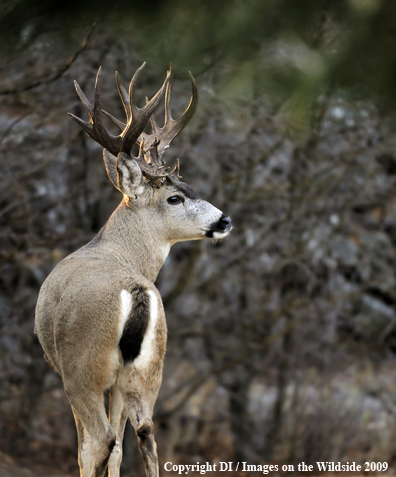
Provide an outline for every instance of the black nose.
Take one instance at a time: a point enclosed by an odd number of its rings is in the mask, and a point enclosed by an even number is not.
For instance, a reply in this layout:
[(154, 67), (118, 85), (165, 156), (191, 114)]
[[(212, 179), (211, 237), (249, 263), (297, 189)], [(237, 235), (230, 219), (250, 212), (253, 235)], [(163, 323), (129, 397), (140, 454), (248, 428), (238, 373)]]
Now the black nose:
[(217, 228), (224, 231), (231, 228), (231, 223), (232, 223), (231, 219), (227, 216), (223, 215), (220, 219), (217, 224)]

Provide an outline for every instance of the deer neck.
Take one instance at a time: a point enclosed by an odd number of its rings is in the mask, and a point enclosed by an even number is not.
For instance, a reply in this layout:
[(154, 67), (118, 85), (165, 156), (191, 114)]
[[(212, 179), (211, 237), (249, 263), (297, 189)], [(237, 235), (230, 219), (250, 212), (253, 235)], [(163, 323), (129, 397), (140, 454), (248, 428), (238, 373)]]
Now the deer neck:
[(106, 245), (107, 252), (119, 261), (128, 263), (139, 273), (152, 282), (156, 280), (157, 276), (165, 261), (170, 249), (170, 243), (161, 238), (156, 229), (147, 211), (137, 207), (129, 206), (123, 200), (109, 219), (103, 230), (101, 238), (101, 242)]

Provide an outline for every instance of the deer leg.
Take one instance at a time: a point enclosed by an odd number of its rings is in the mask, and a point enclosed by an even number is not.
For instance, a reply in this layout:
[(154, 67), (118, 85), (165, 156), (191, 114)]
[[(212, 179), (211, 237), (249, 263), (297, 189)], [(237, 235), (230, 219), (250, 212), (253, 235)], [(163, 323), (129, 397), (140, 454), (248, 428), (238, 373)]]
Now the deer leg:
[(123, 397), (118, 387), (114, 385), (110, 393), (109, 419), (113, 430), (116, 435), (116, 443), (112, 451), (109, 461), (109, 477), (119, 477), (122, 458), (122, 446), (123, 438), (127, 416), (125, 409), (125, 405)]
[[(126, 405), (128, 409), (128, 414), (138, 439), (138, 446), (144, 462), (146, 477), (159, 477), (159, 471), (157, 450), (157, 446), (154, 437), (154, 426), (152, 420), (152, 409), (155, 399), (144, 399), (138, 393), (131, 391), (126, 394)], [(148, 404), (151, 400), (152, 405)]]
[(157, 447), (156, 443), (154, 439), (154, 426), (151, 418), (145, 418), (139, 427), (134, 429), (138, 438), (139, 450), (143, 458), (146, 473), (146, 477), (158, 477), (159, 475), (158, 457), (157, 452)]
[(116, 437), (111, 427), (107, 417), (104, 404), (103, 393), (96, 393), (85, 389), (83, 395), (78, 393), (75, 394), (66, 388), (66, 391), (76, 417), (76, 422), (83, 425), (83, 432), (80, 436), (80, 460), (81, 464), (80, 469), (82, 477), (104, 477), (110, 456), (116, 442)]
[(89, 447), (89, 440), (85, 439), (84, 441), (84, 434), (85, 430), (81, 420), (77, 415), (77, 413), (72, 406), (72, 410), (75, 421), (77, 431), (78, 443), (78, 463), (80, 470), (80, 476), (84, 477), (84, 468), (86, 476), (90, 466), (90, 459), (91, 455)]

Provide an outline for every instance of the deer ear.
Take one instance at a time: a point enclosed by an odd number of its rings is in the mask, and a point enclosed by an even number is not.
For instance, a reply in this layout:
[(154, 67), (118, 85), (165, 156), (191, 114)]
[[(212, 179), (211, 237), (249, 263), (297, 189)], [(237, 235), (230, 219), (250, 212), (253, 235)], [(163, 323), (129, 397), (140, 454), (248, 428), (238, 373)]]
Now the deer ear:
[(142, 172), (135, 160), (130, 156), (122, 152), (116, 157), (104, 148), (104, 153), (103, 153), (105, 165), (108, 176), (115, 187), (122, 192), (130, 197), (137, 197), (142, 194), (144, 189)]
[(122, 192), (130, 197), (136, 198), (142, 194), (144, 190), (143, 179), (142, 171), (136, 161), (132, 157), (125, 153), (122, 152), (117, 155), (116, 169), (118, 176), (118, 182), (117, 180), (118, 187)]
[(116, 169), (116, 166), (117, 158), (107, 150), (103, 148), (103, 157), (107, 174), (113, 185), (119, 190), (120, 190), (118, 186), (118, 177)]

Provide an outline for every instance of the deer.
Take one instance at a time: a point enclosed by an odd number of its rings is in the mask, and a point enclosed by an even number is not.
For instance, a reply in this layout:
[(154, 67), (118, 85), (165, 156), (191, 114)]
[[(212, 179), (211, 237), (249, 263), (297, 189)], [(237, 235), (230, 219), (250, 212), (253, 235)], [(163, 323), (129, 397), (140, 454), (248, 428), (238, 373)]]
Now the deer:
[[(116, 86), (126, 113), (126, 124), (102, 109), (100, 97), (100, 67), (96, 77), (94, 105), (89, 101), (75, 80), (75, 89), (89, 116), (89, 122), (68, 113), (91, 138), (103, 147), (104, 164), (110, 181), (122, 194), (121, 202), (100, 231), (91, 241), (58, 263), (41, 287), (36, 308), (35, 330), (47, 361), (61, 377), (76, 423), (78, 446), (78, 461), (81, 477), (103, 477), (108, 469), (109, 477), (118, 477), (122, 458), (122, 443), (125, 426), (128, 418), (134, 428), (147, 477), (158, 477), (159, 469), (156, 443), (154, 439), (153, 410), (161, 383), (167, 338), (167, 328), (161, 296), (154, 283), (173, 244), (183, 241), (210, 238), (215, 240), (225, 238), (232, 229), (231, 219), (213, 205), (203, 199), (187, 184), (181, 181), (179, 159), (171, 172), (162, 158), (171, 141), (183, 130), (196, 112), (198, 97), (197, 85), (191, 73), (192, 92), (189, 106), (178, 119), (172, 119), (171, 108), (172, 77), (169, 70), (161, 89), (140, 109), (136, 104), (136, 83), (145, 62), (134, 74), (127, 91), (122, 85), (116, 71)], [(164, 97), (166, 118), (161, 128), (156, 121), (153, 113)], [(122, 132), (114, 136), (104, 125), (103, 116), (109, 118)], [(152, 133), (144, 132), (150, 120)], [(104, 393), (109, 393), (109, 403), (105, 405)], [(134, 146), (139, 149), (136, 157), (131, 150)]]

